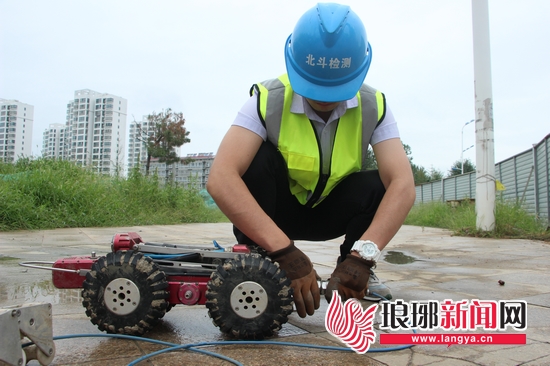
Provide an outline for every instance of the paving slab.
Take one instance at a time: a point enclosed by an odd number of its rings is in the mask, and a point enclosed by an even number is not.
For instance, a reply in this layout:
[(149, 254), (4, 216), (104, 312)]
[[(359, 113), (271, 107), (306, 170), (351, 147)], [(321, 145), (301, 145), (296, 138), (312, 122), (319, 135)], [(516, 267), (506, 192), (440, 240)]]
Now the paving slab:
[[(550, 365), (550, 273), (547, 262), (550, 257), (550, 243), (526, 240), (506, 240), (454, 237), (448, 230), (403, 226), (384, 252), (384, 259), (377, 265), (376, 274), (393, 290), (393, 300), (415, 301), (434, 300), (522, 300), (527, 302), (527, 343), (523, 345), (418, 345), (406, 349), (383, 352), (398, 346), (374, 344), (365, 356), (350, 352), (268, 344), (221, 344), (200, 348), (234, 359), (244, 365), (343, 365)], [(212, 246), (213, 239), (223, 247), (235, 244), (231, 223), (211, 224), (160, 225), (110, 228), (84, 228), (7, 232), (0, 232), (0, 308), (34, 302), (47, 302), (52, 304), (54, 335), (103, 335), (85, 314), (79, 289), (57, 289), (51, 284), (51, 272), (18, 266), (19, 261), (54, 261), (66, 256), (87, 255), (93, 251), (102, 256), (109, 252), (111, 239), (115, 233), (138, 232), (146, 242)], [(56, 340), (56, 356), (51, 365), (127, 365), (135, 360), (165, 347), (139, 340), (85, 337)], [(177, 344), (188, 344), (200, 342), (223, 342), (231, 339), (213, 325), (204, 306), (188, 306), (178, 305), (168, 312), (162, 320), (145, 338)], [(324, 320), (329, 306), (323, 297), (320, 308), (313, 316), (302, 319), (293, 312), (279, 334), (265, 341), (283, 342), (343, 348), (344, 344), (326, 331)], [(318, 273), (324, 280), (328, 279), (335, 265), (343, 237), (324, 242), (297, 241), (296, 245), (309, 255)], [(231, 365), (229, 361), (192, 351), (186, 350), (159, 355), (143, 361), (138, 365)], [(392, 332), (379, 329), (381, 316), (377, 316), (375, 322), (377, 332)], [(373, 303), (361, 301), (364, 308)], [(31, 361), (29, 365), (38, 365), (37, 361)]]

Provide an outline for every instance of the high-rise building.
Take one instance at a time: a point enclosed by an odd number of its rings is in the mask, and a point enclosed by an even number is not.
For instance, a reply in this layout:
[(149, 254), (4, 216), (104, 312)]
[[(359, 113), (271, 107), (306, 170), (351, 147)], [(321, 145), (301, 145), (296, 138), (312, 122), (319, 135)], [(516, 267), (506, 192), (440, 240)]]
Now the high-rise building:
[[(201, 153), (187, 154), (187, 156), (172, 164), (167, 165), (165, 162), (160, 162), (158, 158), (152, 158), (150, 164), (150, 174), (156, 174), (161, 178), (167, 181), (177, 182), (181, 187), (194, 187), (200, 189), (205, 189), (207, 184), (211, 166), (215, 157), (214, 153)], [(145, 174), (145, 164), (141, 164), (141, 172)]]
[(22, 157), (30, 157), (32, 153), (32, 137), (34, 114), (34, 106), (14, 100), (0, 99), (0, 161), (9, 162), (15, 162)]
[(42, 156), (44, 157), (58, 159), (64, 159), (65, 155), (66, 147), (66, 141), (65, 137), (66, 131), (66, 126), (62, 124), (50, 124), (48, 129), (46, 129), (43, 133)]
[(89, 166), (98, 172), (106, 174), (124, 174), (127, 107), (127, 100), (111, 94), (97, 92), (87, 89), (75, 91), (74, 99), (67, 104), (66, 136), (65, 137), (67, 149), (65, 153), (66, 159), (73, 161), (82, 166)]
[[(130, 124), (129, 133), (128, 156), (128, 169), (130, 169), (141, 164), (143, 166), (147, 159), (147, 137), (154, 135), (154, 124), (148, 121), (148, 116), (143, 116), (141, 123), (135, 121)], [(181, 147), (173, 147), (174, 151), (178, 157), (180, 154)]]
[(147, 118), (147, 116), (143, 116), (142, 122), (135, 122), (130, 123), (129, 134), (128, 157), (128, 169), (131, 169), (136, 166), (143, 162), (147, 159), (147, 145), (146, 136), (153, 132)]

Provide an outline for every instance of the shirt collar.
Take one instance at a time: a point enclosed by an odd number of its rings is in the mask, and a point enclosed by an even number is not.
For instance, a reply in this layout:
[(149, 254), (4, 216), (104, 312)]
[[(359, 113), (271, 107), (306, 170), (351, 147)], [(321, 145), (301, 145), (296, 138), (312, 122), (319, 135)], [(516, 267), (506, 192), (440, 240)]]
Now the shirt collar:
[[(319, 116), (318, 116), (307, 102), (304, 97), (293, 92), (293, 97), (290, 112), (298, 114), (305, 114), (310, 119), (325, 123)], [(332, 113), (331, 117), (327, 123), (329, 123), (340, 118), (347, 110), (349, 108), (354, 108), (358, 107), (358, 101), (357, 96), (350, 99), (340, 103), (338, 107)]]

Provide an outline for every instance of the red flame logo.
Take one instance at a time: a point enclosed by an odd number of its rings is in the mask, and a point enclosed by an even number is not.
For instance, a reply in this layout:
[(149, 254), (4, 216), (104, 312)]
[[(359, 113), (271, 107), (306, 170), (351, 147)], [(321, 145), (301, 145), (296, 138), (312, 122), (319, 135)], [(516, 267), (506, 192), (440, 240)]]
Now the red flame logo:
[(374, 316), (378, 306), (376, 303), (372, 305), (364, 311), (363, 310), (360, 302), (356, 299), (350, 298), (342, 305), (341, 298), (335, 289), (325, 317), (325, 326), (328, 332), (342, 341), (356, 352), (360, 354), (366, 353), (376, 338), (376, 334), (373, 329)]

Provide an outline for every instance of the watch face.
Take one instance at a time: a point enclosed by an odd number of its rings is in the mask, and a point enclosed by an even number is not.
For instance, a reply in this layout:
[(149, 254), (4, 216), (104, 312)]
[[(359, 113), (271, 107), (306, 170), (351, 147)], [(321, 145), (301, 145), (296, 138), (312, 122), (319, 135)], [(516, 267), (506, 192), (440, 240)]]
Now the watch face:
[(375, 246), (373, 243), (366, 243), (363, 247), (363, 255), (367, 257), (373, 257), (376, 255), (376, 251)]

